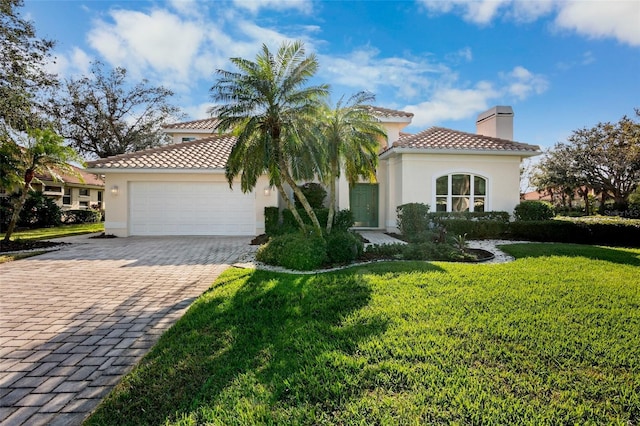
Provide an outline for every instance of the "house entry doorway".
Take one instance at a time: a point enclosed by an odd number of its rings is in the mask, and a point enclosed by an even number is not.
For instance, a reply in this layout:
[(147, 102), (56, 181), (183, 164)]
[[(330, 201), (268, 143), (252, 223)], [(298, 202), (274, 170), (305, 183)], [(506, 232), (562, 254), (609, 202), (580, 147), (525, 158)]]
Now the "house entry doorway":
[(354, 219), (354, 226), (359, 227), (378, 227), (378, 184), (359, 183), (351, 186), (350, 189), (350, 206)]

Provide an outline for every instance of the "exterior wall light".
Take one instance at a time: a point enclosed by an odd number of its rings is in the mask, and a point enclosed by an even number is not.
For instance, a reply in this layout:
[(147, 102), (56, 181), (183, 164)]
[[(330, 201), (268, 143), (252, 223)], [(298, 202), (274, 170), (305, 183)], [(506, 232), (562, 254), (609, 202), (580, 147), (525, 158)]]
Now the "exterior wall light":
[(119, 192), (119, 187), (117, 185), (113, 185), (111, 188), (111, 193), (113, 196), (117, 196)]
[(271, 192), (271, 188), (270, 186), (266, 186), (264, 189), (264, 196), (270, 196)]

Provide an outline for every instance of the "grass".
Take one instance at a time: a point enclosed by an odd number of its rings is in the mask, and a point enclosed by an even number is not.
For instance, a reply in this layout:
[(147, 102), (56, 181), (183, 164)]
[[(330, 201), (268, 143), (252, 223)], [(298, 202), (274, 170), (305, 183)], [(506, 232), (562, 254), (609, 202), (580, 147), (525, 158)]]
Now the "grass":
[(305, 424), (636, 424), (640, 423), (640, 250), (558, 244), (505, 245), (503, 249), (518, 258), (514, 263), (492, 265), (410, 262), (379, 263), (310, 277), (230, 268), (160, 340), (139, 366), (126, 376), (86, 423), (89, 425), (148, 424), (188, 425)]
[[(90, 233), (104, 232), (104, 223), (87, 223), (89, 224), (67, 225), (57, 227), (18, 231), (12, 234), (12, 240), (43, 240)], [(5, 233), (0, 233), (0, 239), (4, 238)]]
[(9, 262), (26, 258), (36, 256), (47, 252), (45, 251), (30, 251), (32, 252), (24, 253), (8, 254), (4, 255), (0, 254), (0, 264)]

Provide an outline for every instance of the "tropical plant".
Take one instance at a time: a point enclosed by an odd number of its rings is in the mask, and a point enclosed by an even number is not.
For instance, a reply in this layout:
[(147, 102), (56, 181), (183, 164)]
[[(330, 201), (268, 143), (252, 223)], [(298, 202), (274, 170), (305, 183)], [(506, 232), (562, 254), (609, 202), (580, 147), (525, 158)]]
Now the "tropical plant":
[(317, 123), (318, 128), (316, 136), (319, 140), (321, 159), (316, 163), (321, 165), (320, 174), (329, 189), (329, 212), (326, 225), (326, 233), (331, 233), (336, 207), (336, 183), (343, 170), (347, 180), (351, 184), (357, 183), (361, 178), (370, 181), (376, 181), (375, 173), (378, 163), (379, 139), (387, 135), (374, 115), (369, 105), (375, 98), (373, 94), (366, 92), (358, 92), (350, 97), (346, 102), (341, 98), (337, 103), (335, 109), (325, 104), (324, 111)]
[(313, 179), (315, 168), (312, 153), (313, 148), (303, 136), (321, 105), (322, 99), (328, 95), (328, 85), (308, 86), (308, 81), (317, 72), (318, 62), (314, 54), (305, 55), (304, 43), (297, 41), (292, 43), (284, 42), (274, 55), (265, 44), (254, 61), (241, 58), (230, 58), (239, 71), (216, 70), (220, 79), (211, 87), (212, 98), (220, 104), (210, 109), (210, 113), (220, 119), (219, 130), (224, 131), (232, 130), (237, 138), (226, 165), (226, 177), (230, 185), (238, 175), (241, 179), (240, 185), (243, 192), (251, 191), (256, 185), (259, 177), (266, 173), (271, 186), (275, 186), (293, 214), (300, 228), (304, 229), (304, 222), (295, 208), (293, 199), (284, 187), (285, 183), (292, 189), (312, 221), (317, 233), (321, 232), (320, 224), (304, 195), (296, 183), (296, 179)]
[(73, 148), (63, 145), (64, 139), (53, 131), (49, 129), (29, 129), (25, 141), (25, 146), (19, 146), (14, 149), (16, 167), (12, 172), (16, 175), (15, 180), (21, 179), (22, 185), (20, 195), (17, 200), (3, 241), (9, 242), (32, 185), (31, 184), (35, 177), (36, 173), (47, 173), (58, 181), (62, 180), (60, 173), (77, 175), (81, 178), (68, 162), (83, 162)]

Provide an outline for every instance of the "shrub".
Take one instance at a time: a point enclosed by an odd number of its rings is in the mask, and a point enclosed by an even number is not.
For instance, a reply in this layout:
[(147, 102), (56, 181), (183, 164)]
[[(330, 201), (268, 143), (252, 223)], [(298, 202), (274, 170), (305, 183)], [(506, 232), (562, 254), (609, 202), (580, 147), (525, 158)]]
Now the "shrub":
[(409, 239), (410, 239), (414, 236), (421, 234), (430, 229), (429, 210), (429, 205), (420, 203), (409, 203), (396, 207), (397, 217), (397, 225), (402, 235)]
[(434, 212), (428, 213), (429, 220), (436, 222), (441, 222), (445, 220), (468, 220), (476, 222), (485, 221), (497, 221), (507, 223), (510, 219), (509, 213), (504, 211), (490, 211), (488, 212)]
[(62, 221), (66, 224), (74, 224), (93, 223), (97, 223), (101, 221), (102, 215), (101, 211), (97, 210), (87, 209), (89, 210), (70, 210), (64, 211), (62, 217)]
[[(30, 191), (28, 196), (22, 209), (16, 226), (26, 228), (43, 228), (57, 226), (61, 225), (61, 209), (53, 200), (45, 196), (40, 191)], [(10, 197), (2, 197), (0, 204), (0, 228), (4, 232), (7, 228), (14, 210), (14, 204), (18, 195), (13, 195)]]
[[(334, 213), (333, 230), (346, 230), (353, 226), (354, 223), (353, 216), (350, 210), (341, 210)], [(280, 226), (280, 230), (277, 234), (289, 233), (298, 231), (299, 227), (291, 211), (287, 209), (282, 211), (282, 223)], [(328, 218), (328, 209), (324, 208), (319, 209), (313, 209), (322, 228), (325, 228)], [(311, 220), (304, 209), (297, 209), (298, 212), (306, 225), (312, 226)]]
[(365, 254), (370, 256), (365, 257), (398, 257), (401, 255), (406, 244), (398, 243), (392, 244), (377, 244), (371, 245), (365, 248)]
[(550, 203), (543, 201), (523, 201), (514, 208), (514, 215), (516, 220), (525, 221), (533, 221), (548, 220), (554, 217), (555, 215), (553, 207)]
[(304, 232), (289, 233), (272, 238), (269, 242), (260, 248), (256, 256), (257, 260), (269, 264), (282, 266), (289, 269), (300, 270), (311, 270), (316, 269), (322, 265), (326, 258), (326, 242), (322, 237), (315, 235), (314, 231), (305, 230)]
[[(312, 209), (320, 209), (324, 207), (324, 201), (327, 195), (327, 191), (325, 189), (321, 184), (312, 182), (308, 182), (300, 186), (299, 187), (309, 203)], [(303, 207), (298, 198), (294, 195), (294, 200), (296, 208), (301, 209)]]
[(403, 246), (402, 257), (407, 260), (460, 260), (464, 258), (464, 256), (458, 252), (449, 244), (442, 244), (430, 242), (423, 242), (419, 243), (411, 243)]
[(327, 257), (330, 263), (334, 263), (341, 264), (348, 263), (353, 261), (362, 254), (364, 245), (359, 237), (348, 231), (334, 231), (326, 237), (327, 251)]
[(341, 210), (335, 212), (332, 230), (337, 231), (341, 230), (345, 231), (352, 227), (355, 224), (353, 214), (350, 209), (345, 209)]
[(478, 220), (478, 221), (463, 219), (447, 219), (437, 222), (445, 227), (449, 235), (460, 235), (467, 234), (469, 238), (480, 239), (502, 238), (504, 234), (508, 229), (509, 223), (501, 220)]
[(580, 218), (572, 220), (526, 221), (517, 221), (509, 224), (509, 238), (536, 241), (587, 244), (640, 247), (640, 222), (621, 219), (616, 221), (609, 221), (602, 219)]
[(281, 227), (280, 224), (280, 215), (278, 207), (264, 207), (265, 227), (265, 231), (266, 235), (271, 236), (279, 235)]

